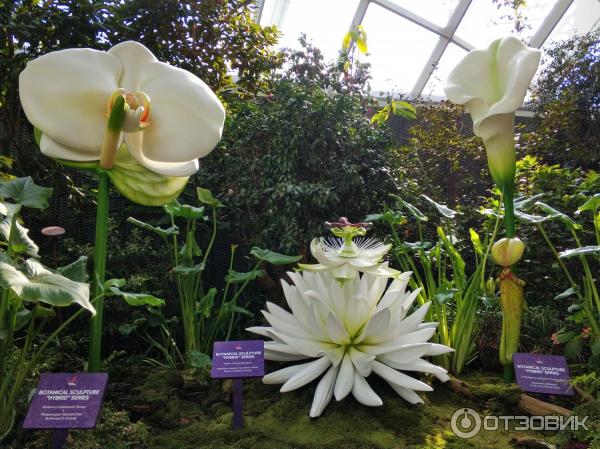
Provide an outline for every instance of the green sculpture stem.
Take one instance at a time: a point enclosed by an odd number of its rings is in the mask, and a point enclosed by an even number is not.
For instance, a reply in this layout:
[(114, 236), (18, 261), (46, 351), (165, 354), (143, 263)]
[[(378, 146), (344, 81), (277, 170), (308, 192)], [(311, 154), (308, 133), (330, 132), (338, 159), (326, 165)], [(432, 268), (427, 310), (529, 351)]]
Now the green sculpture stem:
[(92, 296), (98, 298), (95, 303), (96, 314), (92, 320), (91, 325), (91, 336), (89, 348), (88, 372), (96, 372), (100, 371), (102, 328), (104, 304), (104, 299), (102, 293), (105, 275), (108, 233), (108, 220), (110, 179), (105, 171), (98, 171), (99, 182), (98, 185), (95, 238), (94, 257), (94, 266), (92, 283), (93, 289)]
[[(504, 220), (506, 232), (506, 237), (509, 238), (515, 237), (516, 233), (516, 228), (514, 210), (514, 179), (509, 182), (506, 182), (502, 188), (502, 195), (504, 207)], [(504, 365), (504, 383), (508, 384), (513, 382), (514, 376), (513, 365)], [(507, 319), (507, 317), (503, 317), (503, 321)]]

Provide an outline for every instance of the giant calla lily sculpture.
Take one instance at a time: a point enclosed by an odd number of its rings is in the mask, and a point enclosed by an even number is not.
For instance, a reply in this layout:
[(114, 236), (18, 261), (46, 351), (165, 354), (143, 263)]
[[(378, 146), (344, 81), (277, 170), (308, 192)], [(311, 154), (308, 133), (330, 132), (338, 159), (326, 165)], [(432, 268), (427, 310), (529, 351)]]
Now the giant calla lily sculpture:
[(522, 104), (532, 79), (538, 67), (541, 54), (539, 50), (527, 47), (515, 37), (507, 37), (493, 41), (487, 49), (470, 51), (449, 75), (445, 89), (448, 99), (455, 103), (466, 105), (472, 117), (474, 133), (483, 139), (486, 150), (490, 171), (503, 196), (506, 238), (496, 243), (493, 251), (494, 261), (503, 267), (500, 277), (501, 302), (503, 313), (503, 329), (500, 350), (500, 359), (505, 368), (505, 381), (512, 379), (512, 354), (518, 350), (522, 314), (525, 307), (523, 291), (524, 282), (514, 275), (511, 268), (521, 257), (524, 247), (521, 241), (515, 238), (516, 231), (514, 213), (514, 180), (516, 168), (516, 158), (514, 128), (515, 112)]
[[(90, 49), (68, 49), (49, 53), (29, 62), (19, 78), (20, 98), (25, 114), (36, 130), (36, 138), (42, 152), (64, 165), (96, 171), (99, 177), (94, 276), (97, 297), (104, 279), (110, 179), (119, 192), (136, 203), (148, 206), (163, 205), (175, 199), (186, 185), (188, 178), (198, 170), (198, 159), (208, 154), (220, 140), (226, 112), (219, 99), (203, 81), (191, 73), (158, 61), (148, 49), (139, 43), (128, 41), (115, 46), (106, 52)], [(99, 370), (102, 314), (102, 302), (96, 301), (97, 314), (93, 322), (89, 370)]]

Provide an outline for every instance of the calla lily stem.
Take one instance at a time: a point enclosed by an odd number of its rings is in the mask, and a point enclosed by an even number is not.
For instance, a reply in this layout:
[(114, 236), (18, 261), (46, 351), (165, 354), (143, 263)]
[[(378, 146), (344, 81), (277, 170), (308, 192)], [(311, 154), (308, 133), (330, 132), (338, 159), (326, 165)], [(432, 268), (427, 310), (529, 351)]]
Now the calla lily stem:
[[(513, 238), (516, 234), (516, 230), (514, 210), (514, 190), (513, 179), (509, 182), (506, 182), (502, 189), (502, 195), (504, 207), (504, 220), (507, 238)], [(514, 371), (512, 365), (504, 365), (504, 382), (507, 384), (512, 382), (514, 378)], [(507, 320), (507, 317), (503, 315), (503, 320)]]
[[(103, 171), (99, 171), (98, 175), (99, 179), (97, 198), (96, 225), (95, 236), (94, 261), (94, 266), (92, 283), (93, 289), (93, 296), (97, 297), (101, 295), (105, 279), (106, 257), (107, 251), (108, 229), (109, 198), (110, 182), (108, 175)], [(102, 328), (104, 303), (104, 298), (100, 297), (95, 304), (96, 314), (92, 320), (91, 325), (91, 336), (89, 349), (88, 372), (97, 372), (100, 370), (101, 350)]]

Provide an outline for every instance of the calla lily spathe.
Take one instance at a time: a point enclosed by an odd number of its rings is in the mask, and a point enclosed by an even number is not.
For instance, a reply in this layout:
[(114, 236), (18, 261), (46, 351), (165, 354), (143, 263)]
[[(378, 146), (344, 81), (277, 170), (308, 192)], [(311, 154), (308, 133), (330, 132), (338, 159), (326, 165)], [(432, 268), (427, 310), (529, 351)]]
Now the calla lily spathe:
[(265, 359), (277, 361), (308, 361), (281, 369), (264, 376), (263, 382), (269, 384), (283, 384), (280, 392), (288, 392), (304, 386), (322, 375), (316, 389), (310, 413), (310, 417), (319, 417), (333, 397), (339, 402), (351, 393), (361, 403), (368, 406), (382, 406), (382, 401), (365, 379), (373, 373), (381, 377), (403, 398), (412, 404), (422, 402), (416, 391), (432, 391), (429, 385), (402, 372), (421, 372), (433, 374), (442, 381), (448, 380), (447, 370), (426, 361), (422, 357), (444, 354), (453, 350), (445, 346), (428, 342), (435, 332), (437, 323), (422, 323), (429, 308), (428, 302), (409, 315), (409, 311), (418, 295), (419, 290), (405, 291), (412, 273), (401, 273), (386, 289), (388, 278), (369, 274), (358, 275), (342, 284), (329, 273), (289, 273), (293, 286), (282, 281), (284, 294), (291, 313), (267, 301), (267, 311), (262, 311), (270, 327), (249, 327), (249, 331), (273, 339), (265, 343)]
[(114, 145), (116, 152), (122, 140), (132, 158), (143, 167), (160, 175), (180, 177), (189, 176), (197, 171), (199, 158), (209, 153), (220, 140), (225, 116), (224, 108), (216, 96), (204, 82), (191, 73), (158, 61), (148, 49), (139, 43), (128, 41), (115, 46), (106, 52), (89, 49), (68, 49), (49, 53), (28, 63), (19, 80), (21, 103), (30, 122), (41, 131), (40, 148), (45, 155), (58, 159), (77, 162), (97, 161), (101, 159), (101, 149), (106, 136), (107, 120), (115, 95), (124, 95), (127, 113)]
[(531, 81), (537, 69), (541, 54), (539, 50), (526, 46), (513, 36), (493, 41), (486, 50), (474, 50), (468, 53), (450, 73), (444, 90), (449, 100), (455, 103), (466, 105), (472, 117), (474, 134), (483, 139), (486, 148), (490, 170), (496, 183), (500, 186), (513, 181), (515, 172), (514, 113), (522, 104)]

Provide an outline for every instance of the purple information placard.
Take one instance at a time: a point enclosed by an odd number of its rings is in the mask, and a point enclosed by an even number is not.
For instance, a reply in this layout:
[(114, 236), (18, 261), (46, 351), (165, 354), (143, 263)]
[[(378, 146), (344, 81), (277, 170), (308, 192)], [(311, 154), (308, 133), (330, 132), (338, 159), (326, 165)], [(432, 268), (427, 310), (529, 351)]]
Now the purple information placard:
[(524, 391), (538, 393), (564, 395), (572, 395), (575, 393), (569, 383), (570, 379), (570, 374), (565, 357), (561, 356), (523, 353), (513, 353), (513, 360), (518, 386)]
[(264, 341), (260, 340), (246, 340), (240, 341), (214, 342), (211, 375), (214, 378), (238, 378), (261, 377), (264, 375)]
[(31, 401), (28, 412), (23, 425), (24, 429), (88, 429), (95, 428), (108, 378), (108, 373), (49, 373), (41, 374), (38, 387)]

